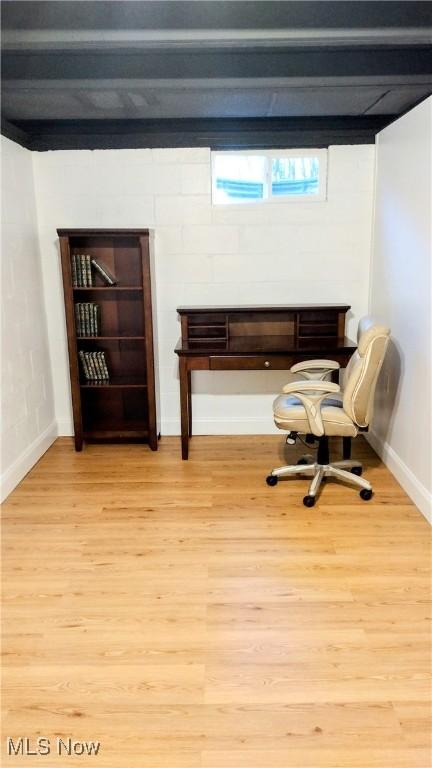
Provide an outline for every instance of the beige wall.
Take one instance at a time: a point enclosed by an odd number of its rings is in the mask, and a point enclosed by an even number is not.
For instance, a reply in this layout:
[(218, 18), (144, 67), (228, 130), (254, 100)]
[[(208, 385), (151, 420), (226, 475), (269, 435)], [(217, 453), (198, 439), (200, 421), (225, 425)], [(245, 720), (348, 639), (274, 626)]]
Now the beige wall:
[(380, 132), (377, 139), (377, 156), (374, 229), (370, 303), (371, 310), (390, 326), (392, 331), (392, 344), (379, 381), (371, 441), (404, 487), (426, 516), (430, 516), (432, 487), (431, 422), (431, 271), (432, 249), (431, 231), (432, 213), (432, 97)]
[(1, 344), (2, 377), (1, 398), (1, 495), (4, 499), (53, 441), (56, 434), (49, 354), (40, 260), (31, 152), (3, 137), (1, 141), (2, 179), (2, 229), (1, 252), (2, 289)]

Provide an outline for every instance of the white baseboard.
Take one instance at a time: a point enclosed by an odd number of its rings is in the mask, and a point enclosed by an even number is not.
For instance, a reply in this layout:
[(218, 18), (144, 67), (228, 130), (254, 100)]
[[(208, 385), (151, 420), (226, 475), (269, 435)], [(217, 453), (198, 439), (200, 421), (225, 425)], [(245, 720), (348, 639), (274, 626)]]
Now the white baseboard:
[(383, 442), (375, 432), (369, 431), (365, 436), (372, 447), (386, 465), (429, 523), (432, 524), (432, 495), (424, 485), (419, 480), (394, 450), (387, 442)]
[[(226, 418), (203, 419), (197, 418), (193, 418), (193, 435), (237, 435), (270, 434), (280, 434), (280, 430), (274, 425), (271, 418), (261, 418), (249, 417), (251, 418), (238, 417)], [(167, 419), (162, 419), (161, 428), (162, 435), (169, 436), (175, 436), (180, 435), (180, 420), (177, 418), (169, 418)]]
[[(193, 418), (193, 433), (196, 435), (228, 435), (257, 434), (280, 434), (280, 431), (274, 425), (271, 418), (258, 418), (253, 417), (249, 418), (236, 417), (230, 418), (206, 418), (202, 419), (198, 418)], [(166, 418), (161, 420), (161, 434), (165, 436), (178, 436), (181, 434), (180, 425), (180, 418)], [(74, 432), (72, 423), (66, 419), (57, 421), (58, 433), (59, 436), (73, 436)]]
[(0, 478), (0, 486), (1, 490), (0, 497), (2, 503), (7, 497), (53, 443), (57, 436), (57, 425), (54, 420), (44, 431), (41, 435), (38, 436), (14, 462), (11, 466), (7, 468)]

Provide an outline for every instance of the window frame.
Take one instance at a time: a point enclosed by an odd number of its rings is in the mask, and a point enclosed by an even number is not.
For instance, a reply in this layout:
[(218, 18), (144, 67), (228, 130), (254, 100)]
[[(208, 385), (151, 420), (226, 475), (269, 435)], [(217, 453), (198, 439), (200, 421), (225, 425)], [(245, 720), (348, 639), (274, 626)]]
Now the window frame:
[[(320, 148), (273, 150), (211, 150), (211, 193), (212, 205), (217, 206), (255, 205), (309, 202), (307, 203), (327, 202), (328, 172), (328, 150)], [(215, 196), (215, 185), (216, 177), (215, 166), (217, 156), (258, 156), (266, 158), (266, 172), (263, 186), (267, 189), (267, 196), (260, 199), (253, 199), (216, 201)], [(319, 186), (317, 194), (309, 195), (273, 195), (272, 188), (271, 172), (273, 159), (288, 159), (295, 157), (313, 157), (319, 159)]]

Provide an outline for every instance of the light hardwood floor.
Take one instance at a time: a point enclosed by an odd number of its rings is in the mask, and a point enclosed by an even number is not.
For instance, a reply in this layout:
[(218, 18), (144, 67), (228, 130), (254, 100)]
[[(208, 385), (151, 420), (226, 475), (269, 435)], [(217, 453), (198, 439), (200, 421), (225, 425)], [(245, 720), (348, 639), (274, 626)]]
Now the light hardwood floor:
[[(76, 455), (70, 439), (59, 439), (3, 506), (3, 650), (4, 684), (3, 755), (7, 736), (49, 737), (54, 751), (47, 757), (6, 757), (6, 765), (40, 766), (93, 765), (104, 768), (424, 768), (431, 766), (429, 747), (430, 656), (429, 652), (430, 538), (427, 523), (362, 438), (355, 445), (355, 455), (362, 458), (377, 495), (364, 503), (355, 490), (328, 480), (314, 509), (302, 506), (308, 480), (288, 480), (271, 489), (264, 484), (268, 470), (285, 461), (283, 437), (193, 437), (189, 462), (181, 462), (178, 438), (163, 438), (156, 454), (141, 446), (90, 446)], [(101, 741), (98, 757), (60, 757), (55, 752), (55, 738)], [(292, 461), (303, 451), (291, 448), (287, 454)]]

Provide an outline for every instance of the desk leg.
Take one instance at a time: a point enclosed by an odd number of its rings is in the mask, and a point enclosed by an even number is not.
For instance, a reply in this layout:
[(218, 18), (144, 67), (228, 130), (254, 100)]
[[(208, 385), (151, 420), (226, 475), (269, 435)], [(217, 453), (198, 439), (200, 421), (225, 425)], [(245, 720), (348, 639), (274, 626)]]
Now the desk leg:
[(188, 378), (188, 427), (189, 437), (193, 436), (192, 435), (192, 373), (190, 369), (187, 374)]
[(179, 364), (180, 394), (181, 420), (181, 441), (182, 459), (187, 461), (188, 457), (189, 427), (189, 411), (188, 407), (189, 395), (189, 373), (187, 369), (187, 361), (185, 357), (180, 357)]

